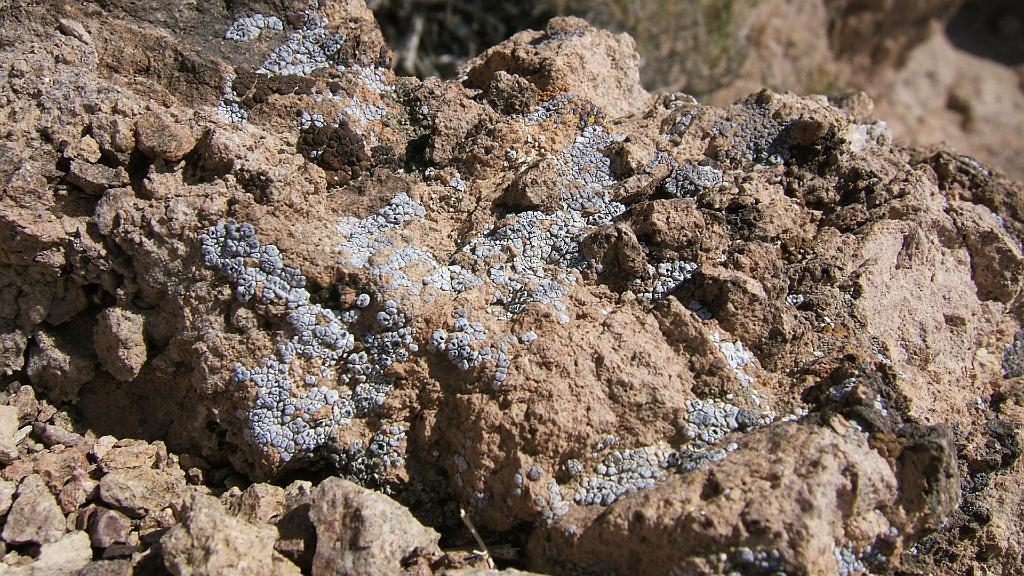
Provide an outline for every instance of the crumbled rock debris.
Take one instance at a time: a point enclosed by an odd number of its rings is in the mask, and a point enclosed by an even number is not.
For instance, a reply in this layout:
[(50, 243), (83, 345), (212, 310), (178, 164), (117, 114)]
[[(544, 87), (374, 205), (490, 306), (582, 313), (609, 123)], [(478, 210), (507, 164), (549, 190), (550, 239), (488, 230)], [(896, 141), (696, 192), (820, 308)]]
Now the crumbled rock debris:
[(0, 84), (9, 131), (0, 152), (6, 194), (0, 198), (0, 349), (5, 382), (0, 392), (0, 503), (5, 569), (31, 571), (58, 566), (202, 573), (456, 573), (497, 564), (549, 573), (855, 573), (862, 571), (996, 570), (998, 555), (1019, 571), (1018, 428), (1024, 417), (1017, 301), (1024, 283), (1018, 184), (954, 160), (902, 150), (869, 119), (820, 98), (759, 92), (724, 109), (701, 105), (687, 97), (649, 95), (640, 86), (632, 41), (572, 19), (554, 19), (545, 30), (522, 32), (467, 63), (459, 81), (396, 79), (371, 13), (361, 2), (296, 2), (278, 14), (257, 3), (136, 13), (126, 7), (62, 6), (14, 14), (35, 23), (41, 12), (82, 25), (1, 27)]

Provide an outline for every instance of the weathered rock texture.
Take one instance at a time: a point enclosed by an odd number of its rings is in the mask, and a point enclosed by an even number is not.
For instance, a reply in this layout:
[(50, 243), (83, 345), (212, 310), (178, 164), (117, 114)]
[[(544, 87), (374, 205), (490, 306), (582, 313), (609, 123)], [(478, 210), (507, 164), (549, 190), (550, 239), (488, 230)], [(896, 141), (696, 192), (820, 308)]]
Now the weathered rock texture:
[(780, 92), (842, 94), (852, 90), (864, 90), (875, 100), (878, 116), (885, 119), (897, 137), (915, 145), (939, 145), (968, 154), (1017, 178), (1024, 178), (1024, 150), (1019, 137), (1024, 125), (1024, 85), (1021, 81), (1024, 59), (1024, 6), (1015, 0), (697, 0), (670, 2), (659, 0), (530, 0), (498, 6), (487, 0), (461, 0), (454, 4), (422, 0), (379, 0), (372, 3), (388, 37), (396, 43), (396, 69), (422, 76), (437, 75), (440, 70), (454, 76), (453, 57), (461, 62), (473, 58), (481, 46), (497, 42), (525, 28), (540, 28), (550, 16), (572, 13), (600, 26), (632, 34), (642, 57), (641, 80), (648, 89), (684, 91), (709, 104), (722, 105), (764, 87)]
[(361, 1), (301, 3), (113, 3), (11, 8), (2, 27), (0, 102), (7, 137), (0, 143), (0, 318), (8, 377), (4, 467), (0, 506), (16, 484), (2, 536), (10, 548), (3, 563), (26, 570), (66, 548), (70, 567), (91, 542), (96, 570), (169, 571), (173, 574), (443, 572), (487, 567), (473, 530), (500, 564), (552, 573), (714, 573), (1021, 572), (1019, 428), (1024, 402), (1020, 298), (1024, 273), (1021, 187), (954, 153), (900, 148), (863, 96), (836, 101), (759, 91), (723, 108), (703, 106), (683, 94), (649, 94), (641, 88), (632, 41), (569, 18), (514, 36), (466, 64), (461, 82), (394, 78), (380, 32)]

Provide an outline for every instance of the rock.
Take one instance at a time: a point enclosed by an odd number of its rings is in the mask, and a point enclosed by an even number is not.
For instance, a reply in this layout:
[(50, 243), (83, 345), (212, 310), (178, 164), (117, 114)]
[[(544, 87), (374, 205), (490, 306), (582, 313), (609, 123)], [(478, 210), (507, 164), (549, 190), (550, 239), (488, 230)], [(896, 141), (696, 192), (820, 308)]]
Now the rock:
[(35, 422), (40, 411), (40, 404), (36, 398), (35, 393), (32, 386), (24, 385), (19, 387), (10, 400), (10, 405), (16, 407), (18, 411), (18, 418), (20, 423), (31, 423)]
[(151, 443), (139, 440), (127, 439), (116, 441), (103, 451), (102, 455), (97, 454), (100, 468), (107, 473), (115, 471), (136, 468), (152, 468), (157, 467), (157, 462), (166, 459), (166, 448), (162, 442)]
[(309, 515), (316, 528), (317, 546), (312, 569), (313, 576), (333, 574), (352, 574), (403, 573), (415, 558), (428, 557), (439, 552), (437, 545), (440, 536), (433, 530), (418, 523), (408, 510), (386, 496), (338, 478), (329, 478), (316, 487)]
[(126, 542), (132, 527), (130, 519), (119, 511), (103, 508), (98, 508), (91, 516), (89, 523), (89, 533), (93, 548), (106, 548), (114, 544)]
[[(727, 455), (718, 464), (675, 477), (665, 484), (626, 499), (581, 532), (573, 534), (559, 529), (546, 531), (548, 540), (534, 539), (530, 548), (543, 547), (553, 562), (568, 562), (574, 565), (600, 565), (616, 571), (649, 572), (665, 566), (678, 566), (681, 573), (706, 573), (718, 570), (715, 555), (702, 550), (735, 550), (742, 547), (757, 549), (758, 534), (786, 533), (786, 543), (776, 542), (778, 557), (798, 565), (812, 567), (811, 573), (835, 573), (837, 564), (832, 552), (837, 539), (859, 548), (859, 542), (882, 538), (890, 526), (902, 531), (906, 525), (892, 525), (882, 519), (897, 492), (897, 480), (888, 462), (850, 427), (842, 428), (842, 434), (788, 423), (771, 432), (763, 430), (746, 434), (742, 448)], [(640, 544), (653, 537), (660, 545)], [(638, 554), (622, 546), (637, 546)], [(757, 527), (753, 534), (741, 526)], [(795, 489), (795, 485), (808, 487), (807, 491)]]
[[(902, 148), (863, 96), (835, 99), (761, 90), (762, 80), (789, 66), (805, 47), (849, 42), (847, 17), (887, 28), (895, 11), (931, 18), (921, 1), (840, 16), (832, 3), (767, 0), (712, 12), (723, 1), (657, 2), (658, 12), (715, 20), (717, 34), (688, 37), (686, 17), (657, 22), (695, 49), (685, 59), (707, 68), (694, 86), (761, 62), (764, 73), (732, 86), (725, 107), (679, 93), (647, 94), (630, 40), (567, 17), (513, 37), (466, 64), (459, 79), (395, 79), (371, 12), (361, 0), (333, 0), (281, 11), (281, 2), (257, 2), (234, 23), (201, 3), (153, 2), (103, 2), (103, 11), (71, 4), (8, 2), (0, 58), (0, 108), (6, 111), (0, 161), (0, 370), (10, 372), (0, 398), (32, 435), (4, 454), (0, 477), (16, 484), (36, 474), (74, 527), (97, 533), (97, 559), (132, 557), (139, 572), (215, 572), (247, 553), (266, 571), (381, 573), (436, 571), (471, 564), (438, 550), (438, 535), (414, 522), (402, 502), (460, 546), (469, 540), (454, 516), (463, 509), (488, 542), (526, 544), (515, 560), (535, 569), (572, 573), (857, 573), (859, 562), (893, 573), (1017, 573), (1024, 534), (1018, 497), (1024, 339), (1021, 316), (1024, 187), (960, 153)], [(936, 120), (961, 129), (983, 119), (984, 96), (958, 88), (927, 92)], [(747, 16), (786, 7), (796, 22), (816, 22), (819, 35), (791, 46)], [(895, 63), (906, 46), (880, 33), (860, 54)], [(283, 492), (264, 483), (336, 475), (354, 483), (293, 484)], [(182, 503), (203, 492), (223, 493), (223, 509), (200, 501), (186, 519)], [(54, 29), (70, 16), (93, 36), (91, 45)], [(37, 543), (5, 547), (10, 565), (29, 561)], [(774, 60), (744, 59), (753, 48), (773, 50)], [(886, 73), (863, 78), (885, 92)], [(521, 9), (518, 3), (498, 3), (492, 13)], [(949, 87), (958, 75), (921, 83)]]
[(55, 499), (40, 476), (36, 474), (30, 474), (23, 479), (19, 485), (15, 499), (9, 511), (0, 537), (9, 544), (48, 544), (59, 541), (66, 530), (66, 520)]
[(95, 138), (91, 135), (86, 135), (63, 151), (65, 157), (71, 159), (77, 158), (93, 164), (100, 162), (103, 152)]
[(653, 147), (650, 141), (638, 141), (634, 138), (611, 143), (601, 152), (609, 158), (611, 172), (621, 178), (627, 178), (641, 173), (654, 159)]
[(160, 541), (166, 568), (175, 576), (234, 575), (264, 574), (273, 575), (297, 575), (301, 573), (297, 567), (274, 551), (275, 530), (272, 526), (251, 524), (228, 514), (217, 498), (203, 495), (194, 495), (184, 509), (181, 522), (166, 533)]
[(101, 164), (94, 164), (75, 159), (71, 164), (67, 177), (69, 182), (88, 193), (98, 195), (108, 189), (123, 186), (129, 183), (129, 176), (126, 170), (120, 166), (112, 168)]
[(72, 477), (60, 490), (57, 496), (58, 502), (62, 510), (66, 513), (70, 513), (76, 510), (95, 497), (97, 493), (99, 482), (89, 477), (86, 471), (79, 469), (74, 472)]
[(46, 483), (50, 490), (57, 493), (66, 482), (78, 475), (91, 471), (94, 467), (89, 463), (84, 449), (78, 448), (62, 448), (64, 449), (46, 451), (39, 454), (35, 457), (34, 470)]
[(163, 509), (185, 497), (188, 491), (184, 473), (178, 469), (129, 468), (111, 472), (101, 478), (99, 488), (99, 494), (102, 501), (132, 517), (138, 518)]
[(138, 534), (134, 532), (129, 535), (129, 539), (135, 542), (131, 544), (114, 544), (103, 550), (102, 559), (107, 560), (113, 560), (125, 558), (132, 558), (139, 550), (139, 541)]
[(117, 379), (126, 381), (137, 377), (147, 358), (147, 349), (143, 335), (144, 323), (143, 316), (122, 308), (108, 308), (101, 313), (95, 329), (96, 352), (99, 360), (104, 369)]
[(34, 436), (45, 446), (49, 448), (59, 444), (68, 447), (82, 447), (87, 445), (87, 440), (81, 435), (56, 425), (37, 422), (33, 426)]
[(59, 334), (39, 330), (34, 336), (29, 352), (27, 371), (29, 379), (38, 390), (46, 393), (49, 398), (58, 402), (69, 402), (77, 399), (78, 391), (84, 383), (92, 379), (95, 373), (95, 360), (84, 347), (85, 340), (75, 340), (73, 332), (63, 331)]
[(316, 547), (316, 530), (309, 516), (314, 489), (311, 482), (303, 480), (297, 480), (288, 485), (285, 490), (285, 511), (276, 523), (279, 536), (274, 548), (280, 553), (291, 560), (305, 572), (310, 572)]
[(19, 427), (18, 410), (16, 406), (0, 405), (0, 463), (8, 464), (17, 457), (17, 445)]
[(625, 34), (614, 35), (607, 31), (594, 29), (583, 19), (570, 17), (552, 19), (543, 32), (529, 31), (519, 33), (468, 62), (464, 67), (467, 86), (480, 89), (488, 88), (498, 71), (514, 72), (530, 79), (542, 93), (554, 86), (588, 99), (601, 109), (613, 115), (622, 115), (645, 106), (650, 97), (640, 84), (639, 61), (632, 38)]
[(134, 572), (134, 567), (131, 559), (116, 559), (91, 562), (83, 568), (78, 571), (74, 576), (131, 576)]
[(86, 30), (84, 26), (79, 22), (73, 19), (67, 18), (60, 18), (58, 21), (58, 26), (61, 32), (77, 39), (85, 44), (91, 44), (92, 40), (91, 36)]
[(536, 572), (525, 572), (511, 568), (507, 568), (504, 570), (492, 570), (484, 568), (461, 568), (457, 570), (445, 570), (440, 572), (441, 576), (536, 576)]
[(30, 564), (9, 569), (3, 573), (15, 576), (76, 576), (90, 563), (92, 556), (88, 535), (80, 530), (65, 535), (58, 541), (42, 545), (35, 561)]
[(6, 480), (0, 480), (0, 517), (7, 513), (10, 508), (17, 489), (17, 484), (14, 482)]
[(286, 496), (284, 488), (272, 485), (259, 483), (250, 486), (236, 498), (232, 501), (228, 508), (233, 514), (252, 524), (271, 524), (276, 522), (285, 511)]
[(552, 212), (556, 210), (561, 200), (561, 196), (556, 175), (556, 163), (550, 159), (545, 159), (537, 162), (520, 173), (502, 195), (500, 199), (501, 203), (515, 210), (538, 210), (546, 212)]
[(172, 121), (165, 113), (153, 111), (143, 115), (136, 123), (136, 141), (139, 149), (150, 158), (174, 161), (182, 159), (195, 145), (197, 141), (189, 128)]
[(1018, 297), (1024, 280), (1024, 257), (1018, 244), (1006, 231), (989, 209), (970, 203), (958, 202), (953, 204), (952, 209), (956, 225), (966, 243), (971, 256), (972, 274), (981, 299), (1009, 302)]
[(503, 69), (495, 73), (485, 92), (488, 102), (497, 109), (506, 114), (516, 113), (527, 114), (537, 106), (540, 94), (539, 90), (525, 78), (516, 74), (510, 74)]
[(25, 354), (28, 344), (28, 339), (25, 333), (20, 330), (14, 329), (0, 331), (0, 374), (8, 376), (23, 369), (25, 361)]
[(101, 461), (113, 448), (118, 441), (114, 436), (106, 435), (98, 438), (90, 451), (90, 456), (97, 462)]

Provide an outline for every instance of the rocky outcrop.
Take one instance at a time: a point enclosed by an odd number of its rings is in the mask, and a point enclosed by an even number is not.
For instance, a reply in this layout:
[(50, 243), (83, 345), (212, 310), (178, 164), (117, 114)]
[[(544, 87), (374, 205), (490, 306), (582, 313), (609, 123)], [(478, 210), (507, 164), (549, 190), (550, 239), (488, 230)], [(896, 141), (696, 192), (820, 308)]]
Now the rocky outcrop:
[(555, 573), (831, 572), (980, 570), (1013, 574), (1021, 561), (987, 552), (1018, 550), (1017, 503), (1007, 491), (1019, 475), (1021, 340), (1021, 187), (955, 154), (901, 149), (864, 97), (839, 100), (760, 91), (725, 107), (703, 106), (684, 94), (649, 94), (641, 88), (631, 41), (569, 18), (513, 37), (466, 64), (461, 81), (397, 79), (373, 17), (360, 1), (291, 4), (278, 14), (252, 4), (142, 9), (132, 2), (13, 9), (1, 30), (0, 93), (9, 134), (0, 147), (0, 312), (9, 377), (2, 414), (2, 477), (14, 491), (3, 532), (9, 566), (31, 571), (63, 542), (74, 565), (90, 547), (96, 571), (169, 571), (174, 574), (275, 573), (442, 573), (505, 566)]

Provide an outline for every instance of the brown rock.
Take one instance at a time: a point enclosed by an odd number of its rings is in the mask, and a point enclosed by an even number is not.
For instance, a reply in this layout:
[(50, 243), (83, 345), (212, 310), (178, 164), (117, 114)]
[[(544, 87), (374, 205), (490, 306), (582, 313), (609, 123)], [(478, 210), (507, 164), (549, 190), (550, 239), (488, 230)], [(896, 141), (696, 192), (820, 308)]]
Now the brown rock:
[(6, 480), (0, 480), (0, 517), (7, 513), (11, 506), (15, 494), (17, 490), (17, 484), (14, 482)]
[(95, 331), (96, 353), (103, 368), (117, 379), (126, 381), (136, 378), (147, 358), (147, 349), (143, 334), (144, 324), (144, 317), (123, 308), (115, 307), (104, 310), (99, 316)]
[(229, 504), (228, 508), (231, 513), (252, 524), (268, 524), (276, 522), (285, 511), (286, 494), (283, 488), (268, 484), (258, 483), (250, 486)]
[(408, 566), (411, 558), (427, 556), (440, 552), (437, 546), (439, 535), (435, 531), (419, 524), (407, 509), (385, 495), (371, 491), (339, 478), (328, 478), (317, 487), (309, 514), (316, 528), (317, 546), (312, 569), (314, 576), (337, 574), (367, 575), (382, 573), (400, 574)]
[(176, 123), (162, 113), (154, 111), (143, 115), (136, 123), (136, 141), (139, 148), (142, 152), (151, 158), (175, 161), (182, 159), (196, 144), (196, 139), (189, 128)]
[(144, 467), (149, 468), (156, 467), (157, 461), (166, 458), (166, 449), (161, 442), (151, 443), (141, 440), (125, 439), (117, 441), (99, 457), (99, 465), (102, 470), (107, 473), (119, 470)]
[(632, 38), (624, 34), (614, 35), (607, 31), (594, 29), (581, 18), (566, 17), (552, 19), (544, 32), (528, 31), (519, 33), (502, 43), (486, 51), (465, 65), (466, 86), (486, 90), (499, 70), (514, 73), (531, 81), (540, 92), (571, 92), (590, 100), (599, 108), (615, 116), (624, 115), (645, 106), (651, 98), (640, 84), (639, 61)]
[(66, 527), (66, 520), (55, 499), (40, 476), (35, 474), (30, 474), (21, 481), (14, 501), (7, 516), (1, 536), (8, 544), (48, 544), (58, 541), (64, 534)]
[(80, 530), (65, 535), (58, 541), (42, 545), (37, 558), (30, 564), (9, 569), (5, 574), (9, 574), (13, 576), (75, 576), (90, 563), (92, 556), (88, 535)]
[(561, 201), (561, 194), (556, 175), (556, 162), (551, 159), (545, 159), (537, 162), (524, 170), (516, 177), (500, 198), (500, 203), (518, 211), (529, 210), (540, 210), (546, 212), (552, 212), (557, 209)]
[[(368, 486), (408, 488), (419, 512), (441, 525), (463, 507), (490, 542), (534, 540), (525, 562), (561, 571), (730, 573), (714, 559), (749, 550), (781, 550), (787, 573), (834, 573), (835, 551), (880, 552), (894, 573), (1016, 573), (1023, 532), (1014, 460), (1020, 454), (1016, 383), (1002, 375), (1002, 357), (1020, 354), (1020, 238), (1024, 225), (1024, 189), (958, 153), (928, 160), (901, 147), (854, 97), (843, 111), (825, 98), (763, 92), (721, 108), (675, 93), (649, 99), (636, 79), (637, 58), (627, 40), (568, 18), (514, 37), (468, 65), (463, 80), (393, 81), (389, 71), (353, 67), (387, 60), (371, 15), (361, 0), (330, 1), (320, 20), (300, 11), (275, 14), (320, 39), (339, 32), (347, 38), (328, 68), (301, 78), (248, 73), (291, 33), (270, 32), (249, 44), (219, 41), (225, 23), (200, 4), (152, 0), (141, 14), (135, 2), (106, 2), (102, 11), (11, 1), (0, 57), (0, 108), (6, 112), (0, 165), (0, 370), (27, 376), (35, 388), (8, 387), (22, 427), (39, 423), (0, 475), (19, 480), (37, 470), (75, 524), (88, 528), (89, 475), (107, 472), (98, 499), (137, 521), (125, 545), (111, 544), (102, 557), (131, 554), (136, 543), (151, 546), (175, 523), (176, 503), (206, 483), (227, 486), (306, 473), (310, 448)], [(306, 495), (260, 488), (224, 498), (246, 520), (275, 522), (274, 548), (308, 573), (348, 562), (379, 573), (430, 568), (422, 549), (401, 565), (402, 541), (377, 525), (382, 512), (364, 503), (312, 507)], [(701, 14), (723, 30), (708, 38), (676, 33), (687, 18), (662, 18), (712, 77), (731, 74), (752, 46), (774, 51), (772, 76), (809, 45), (828, 51), (833, 37), (848, 46), (843, 19), (824, 2), (731, 3), (751, 42), (736, 42), (729, 24), (700, 11), (720, 0), (671, 3), (643, 0), (668, 14)], [(375, 294), (339, 364), (281, 353), (279, 346), (309, 336), (282, 302), (262, 304), (281, 283), (250, 281), (278, 271), (278, 262), (303, 274), (313, 302), (339, 313), (363, 293)], [(929, 91), (939, 124), (993, 126), (982, 104), (959, 74)], [(188, 479), (162, 450), (143, 444), (98, 442), (83, 465), (76, 440), (46, 426), (165, 440), (206, 459)], [(251, 224), (265, 248), (260, 273), (235, 275), (255, 257), (206, 266), (234, 245), (202, 234), (230, 219)], [(818, 20), (816, 43), (774, 44), (773, 30), (749, 22), (747, 4)], [(105, 186), (117, 180), (85, 179), (91, 162), (147, 174), (135, 186), (106, 189), (98, 199), (68, 189), (67, 159), (86, 185)], [(408, 316), (409, 358), (373, 320), (389, 298)], [(362, 387), (320, 377), (364, 352), (374, 366)], [(456, 293), (435, 288), (448, 263), (483, 280)], [(216, 115), (231, 74), (245, 121), (230, 124)], [(653, 455), (667, 460), (623, 481), (615, 460)], [(900, 42), (872, 38), (862, 57), (899, 62)], [(90, 46), (53, 30), (71, 12), (97, 40)], [(957, 436), (909, 436), (914, 422), (945, 423)], [(302, 131), (295, 123), (302, 113), (323, 115), (332, 128)], [(593, 192), (580, 210), (563, 208), (562, 192)], [(422, 219), (398, 202), (377, 214), (400, 191), (423, 206)], [(927, 1), (887, 3), (928, 19)], [(339, 425), (350, 391), (359, 408), (349, 424)], [(520, 213), (535, 208), (549, 213), (526, 230)], [(287, 373), (261, 371), (270, 355), (287, 364)], [(362, 410), (382, 391), (394, 382), (379, 410)], [(865, 22), (891, 25), (885, 17), (857, 8)], [(451, 329), (468, 324), (479, 338), (455, 338)], [(211, 133), (208, 141), (186, 152), (191, 134)], [(80, 421), (73, 426), (53, 407), (65, 405)], [(429, 346), (444, 328), (449, 351)], [(969, 500), (958, 508), (957, 475)], [(192, 542), (200, 558), (220, 552)], [(334, 127), (340, 104), (350, 125)], [(718, 423), (695, 439), (693, 427)], [(767, 76), (746, 79), (757, 90)]]
[(493, 77), (485, 92), (488, 102), (497, 109), (506, 114), (516, 113), (525, 114), (536, 108), (540, 94), (538, 89), (526, 79), (516, 74), (511, 74), (501, 69)]
[(996, 219), (994, 214), (988, 208), (965, 202), (957, 202), (952, 205), (955, 222), (970, 252), (972, 273), (980, 299), (1010, 302), (1019, 296), (1024, 279), (1024, 260), (1018, 242), (1013, 239)]
[(131, 520), (121, 512), (100, 507), (92, 514), (89, 523), (89, 533), (93, 548), (106, 548), (117, 543), (125, 543), (132, 528)]
[(118, 441), (114, 436), (106, 435), (97, 439), (95, 444), (92, 447), (89, 454), (96, 461), (101, 461), (113, 448)]
[(58, 502), (65, 513), (70, 513), (77, 509), (96, 496), (98, 485), (98, 481), (90, 478), (85, 470), (78, 469), (74, 472), (72, 477), (60, 490), (57, 496)]
[(461, 568), (457, 570), (444, 570), (440, 572), (440, 576), (537, 576), (537, 572), (525, 572), (511, 568), (507, 568), (504, 570), (494, 570), (486, 568)]
[(116, 559), (91, 562), (77, 572), (75, 576), (131, 576), (134, 572), (134, 567), (131, 559)]
[(884, 458), (867, 446), (866, 440), (847, 423), (841, 435), (824, 428), (788, 424), (750, 433), (743, 438), (742, 447), (712, 467), (674, 476), (665, 483), (619, 502), (580, 533), (574, 534), (559, 526), (548, 532), (550, 540), (544, 545), (539, 539), (530, 543), (533, 551), (547, 557), (609, 572), (666, 573), (666, 567), (676, 567), (682, 573), (706, 573), (713, 570), (716, 553), (742, 547), (757, 548), (756, 539), (776, 534), (782, 537), (773, 544), (788, 562), (808, 567), (809, 573), (836, 573), (836, 561), (832, 551), (836, 542), (860, 545), (883, 535), (891, 525), (884, 518), (898, 491), (897, 478)]
[(115, 471), (105, 475), (100, 481), (99, 492), (101, 500), (133, 517), (141, 517), (149, 513), (161, 510), (183, 498), (189, 490), (183, 472), (177, 469), (130, 468)]
[(92, 470), (94, 466), (89, 463), (84, 449), (78, 448), (63, 448), (63, 449), (47, 451), (39, 454), (35, 457), (34, 470), (47, 484), (52, 491), (57, 492), (70, 479)]
[(0, 332), (0, 374), (8, 376), (24, 368), (25, 358), (25, 351), (28, 345), (28, 339), (25, 333), (21, 330), (14, 329), (14, 330)]
[(82, 24), (76, 20), (69, 18), (60, 18), (58, 21), (58, 25), (61, 32), (77, 39), (86, 44), (91, 44), (92, 40), (91, 36)]
[(15, 406), (18, 410), (18, 418), (20, 423), (31, 423), (35, 421), (40, 410), (40, 404), (36, 398), (35, 392), (31, 386), (23, 385), (13, 394), (10, 400), (10, 405)]
[(0, 463), (7, 464), (11, 462), (17, 457), (18, 453), (16, 444), (19, 439), (19, 434), (18, 409), (14, 406), (0, 405)]
[(93, 164), (78, 160), (72, 161), (67, 177), (70, 183), (91, 194), (102, 194), (105, 190), (129, 184), (129, 176), (126, 170), (120, 166), (112, 168), (101, 164)]
[(29, 353), (27, 372), (31, 382), (38, 390), (46, 393), (50, 399), (58, 402), (75, 400), (82, 385), (95, 375), (95, 360), (85, 348), (85, 340), (75, 340), (73, 332), (56, 334), (52, 334), (46, 331), (40, 331), (35, 334)]
[(199, 576), (268, 574), (273, 575), (299, 575), (300, 570), (273, 550), (277, 532), (272, 526), (254, 525), (228, 514), (217, 498), (203, 495), (195, 495), (184, 508), (181, 522), (166, 533), (160, 541), (165, 567), (176, 576)]
[(611, 172), (620, 178), (627, 178), (642, 172), (654, 158), (654, 148), (653, 143), (645, 139), (641, 141), (637, 138), (631, 138), (610, 144), (601, 152), (609, 158)]
[(19, 412), (17, 406), (0, 405), (0, 444), (7, 446), (13, 445), (14, 440), (18, 432), (19, 426)]
[(33, 426), (34, 435), (45, 447), (51, 447), (59, 444), (68, 447), (81, 447), (86, 446), (87, 442), (83, 436), (59, 426), (51, 424), (36, 422)]
[(311, 482), (300, 480), (292, 483), (285, 489), (286, 502), (285, 506), (286, 510), (276, 524), (279, 536), (274, 548), (280, 553), (291, 560), (306, 572), (310, 571), (316, 547), (316, 531), (309, 516), (310, 505), (313, 498), (313, 487)]

